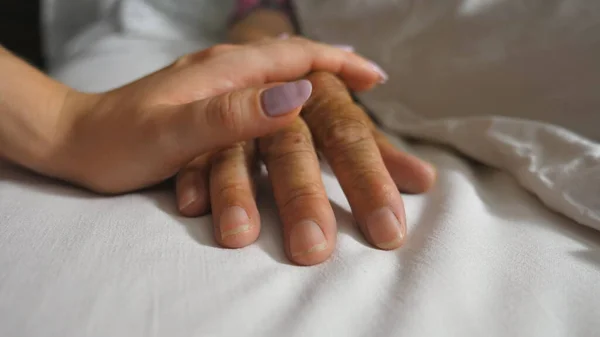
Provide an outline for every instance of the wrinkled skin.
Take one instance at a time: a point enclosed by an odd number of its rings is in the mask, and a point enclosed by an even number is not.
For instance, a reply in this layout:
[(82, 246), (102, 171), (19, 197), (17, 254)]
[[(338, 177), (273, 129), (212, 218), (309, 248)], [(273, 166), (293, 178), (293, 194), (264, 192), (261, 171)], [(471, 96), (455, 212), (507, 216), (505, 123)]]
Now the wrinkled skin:
[[(307, 77), (313, 85), (313, 94), (294, 123), (254, 142), (238, 143), (220, 151), (198, 157), (179, 173), (177, 180), (178, 203), (181, 213), (187, 216), (200, 216), (212, 210), (216, 241), (224, 247), (239, 248), (249, 245), (257, 239), (260, 229), (260, 218), (255, 199), (254, 174), (260, 160), (266, 165), (283, 226), (285, 252), (292, 262), (303, 265), (311, 265), (323, 262), (333, 253), (336, 241), (336, 220), (322, 182), (317, 152), (321, 152), (335, 173), (351, 206), (353, 215), (366, 239), (377, 248), (388, 250), (401, 247), (406, 235), (406, 219), (400, 191), (411, 193), (423, 193), (432, 187), (436, 173), (432, 166), (411, 155), (395, 149), (377, 128), (361, 106), (354, 102), (346, 86), (336, 75), (325, 72), (314, 72)], [(280, 13), (269, 11), (258, 11), (232, 28), (232, 41), (245, 42), (276, 37), (282, 33), (291, 33), (291, 25)], [(194, 190), (198, 197), (192, 204), (184, 203), (185, 191)]]

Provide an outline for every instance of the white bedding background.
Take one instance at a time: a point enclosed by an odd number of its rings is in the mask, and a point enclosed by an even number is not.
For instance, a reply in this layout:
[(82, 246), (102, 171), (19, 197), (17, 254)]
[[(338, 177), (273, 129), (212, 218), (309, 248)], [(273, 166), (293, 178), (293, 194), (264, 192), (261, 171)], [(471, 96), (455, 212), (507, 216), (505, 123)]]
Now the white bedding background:
[(319, 40), (356, 45), (359, 50), (379, 62), (391, 75), (390, 83), (360, 97), (386, 127), (399, 134), (444, 143), (481, 162), (510, 172), (526, 188), (538, 196), (546, 205), (586, 225), (600, 231), (600, 137), (600, 2), (587, 0), (440, 0), (414, 1), (367, 0), (310, 0), (297, 2), (306, 33)]
[[(338, 247), (330, 262), (310, 268), (295, 267), (285, 262), (276, 211), (266, 182), (261, 185), (260, 200), (263, 230), (257, 244), (242, 250), (223, 250), (214, 245), (209, 217), (188, 219), (177, 216), (172, 191), (162, 189), (112, 198), (103, 198), (0, 164), (0, 336), (8, 336), (590, 336), (600, 333), (600, 235), (598, 222), (600, 187), (599, 158), (599, 68), (600, 4), (590, 0), (437, 0), (298, 0), (303, 27), (309, 35), (329, 42), (354, 44), (359, 51), (379, 61), (391, 75), (390, 83), (360, 98), (392, 132), (434, 142), (413, 144), (407, 148), (438, 166), (440, 179), (432, 192), (422, 196), (405, 196), (410, 237), (405, 247), (392, 253), (370, 249), (355, 229), (347, 203), (335, 178), (324, 169), (324, 178), (340, 227)], [(218, 42), (231, 1), (153, 0), (90, 1), (48, 0), (45, 15), (54, 76), (82, 90), (104, 90), (124, 83), (164, 65), (180, 54)], [(516, 118), (526, 118), (555, 123), (561, 127)]]

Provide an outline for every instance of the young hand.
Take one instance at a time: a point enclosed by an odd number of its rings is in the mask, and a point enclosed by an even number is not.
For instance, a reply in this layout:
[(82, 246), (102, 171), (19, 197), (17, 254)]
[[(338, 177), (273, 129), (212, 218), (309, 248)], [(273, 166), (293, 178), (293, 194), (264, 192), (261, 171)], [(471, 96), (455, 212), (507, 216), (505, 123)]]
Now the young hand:
[[(152, 185), (173, 176), (182, 167), (200, 154), (237, 142), (265, 135), (293, 122), (311, 92), (311, 84), (307, 81), (280, 83), (300, 78), (311, 71), (324, 70), (338, 74), (351, 87), (357, 90), (369, 89), (379, 81), (379, 75), (370, 62), (356, 55), (322, 44), (299, 38), (264, 41), (242, 46), (220, 45), (183, 57), (170, 66), (121, 88), (103, 94), (83, 94), (60, 85), (53, 85), (49, 95), (60, 109), (32, 114), (29, 109), (18, 109), (29, 102), (13, 102), (0, 112), (5, 122), (0, 129), (0, 155), (38, 172), (72, 182), (101, 193), (121, 193)], [(24, 69), (16, 74), (24, 83), (14, 90), (19, 93), (27, 88), (26, 73), (32, 71), (21, 63), (17, 66)], [(7, 73), (15, 67), (6, 65)], [(44, 113), (44, 119), (36, 118)]]

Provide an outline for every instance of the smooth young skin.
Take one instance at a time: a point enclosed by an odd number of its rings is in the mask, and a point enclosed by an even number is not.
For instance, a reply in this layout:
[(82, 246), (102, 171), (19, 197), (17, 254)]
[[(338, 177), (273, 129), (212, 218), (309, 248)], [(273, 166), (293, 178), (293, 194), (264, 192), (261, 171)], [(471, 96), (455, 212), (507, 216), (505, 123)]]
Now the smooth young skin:
[(101, 193), (123, 193), (156, 184), (175, 175), (183, 166), (202, 154), (241, 141), (268, 134), (294, 122), (311, 91), (310, 83), (303, 81), (285, 85), (280, 82), (294, 81), (313, 71), (320, 70), (336, 73), (351, 87), (357, 90), (369, 89), (377, 83), (379, 76), (368, 61), (356, 55), (301, 38), (295, 38), (285, 41), (269, 40), (241, 46), (221, 45), (183, 57), (171, 65), (128, 85), (106, 93), (96, 94), (81, 93), (49, 78), (0, 47), (0, 157), (40, 173), (68, 181)]
[[(290, 260), (300, 265), (312, 265), (325, 261), (332, 253), (335, 247), (337, 230), (335, 216), (324, 189), (316, 149), (321, 150), (337, 177), (350, 203), (354, 217), (367, 240), (380, 249), (395, 249), (401, 245), (406, 235), (406, 218), (399, 190), (411, 193), (424, 193), (434, 184), (436, 169), (412, 155), (396, 150), (375, 126), (362, 108), (354, 103), (345, 84), (333, 72), (317, 71), (306, 77), (313, 84), (313, 94), (302, 110), (302, 115), (285, 127), (254, 142), (239, 143), (221, 151), (196, 158), (178, 175), (177, 184), (178, 205), (182, 215), (193, 216), (205, 214), (212, 208), (216, 240), (224, 247), (237, 248), (249, 245), (257, 239), (260, 229), (260, 218), (254, 196), (252, 174), (259, 158), (266, 164), (283, 225), (285, 251)], [(269, 40), (286, 33), (291, 35), (294, 29), (284, 14), (272, 10), (258, 10), (231, 28), (230, 39), (238, 44), (261, 40)], [(339, 48), (351, 55), (350, 48)]]

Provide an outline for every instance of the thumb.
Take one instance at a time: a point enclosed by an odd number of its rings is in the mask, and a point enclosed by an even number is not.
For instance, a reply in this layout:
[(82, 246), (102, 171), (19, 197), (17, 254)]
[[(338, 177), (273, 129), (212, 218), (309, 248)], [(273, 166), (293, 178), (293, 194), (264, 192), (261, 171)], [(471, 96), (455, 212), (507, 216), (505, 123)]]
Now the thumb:
[(238, 142), (260, 137), (276, 130), (292, 122), (299, 114), (303, 105), (308, 99), (312, 92), (312, 83), (307, 80), (292, 82), (259, 88), (250, 88), (230, 92), (180, 106), (168, 108), (175, 110), (171, 113), (165, 114), (169, 120), (164, 126), (168, 138), (176, 141), (170, 144), (176, 144), (179, 148), (173, 153), (181, 153), (185, 156), (191, 158), (203, 153)]

